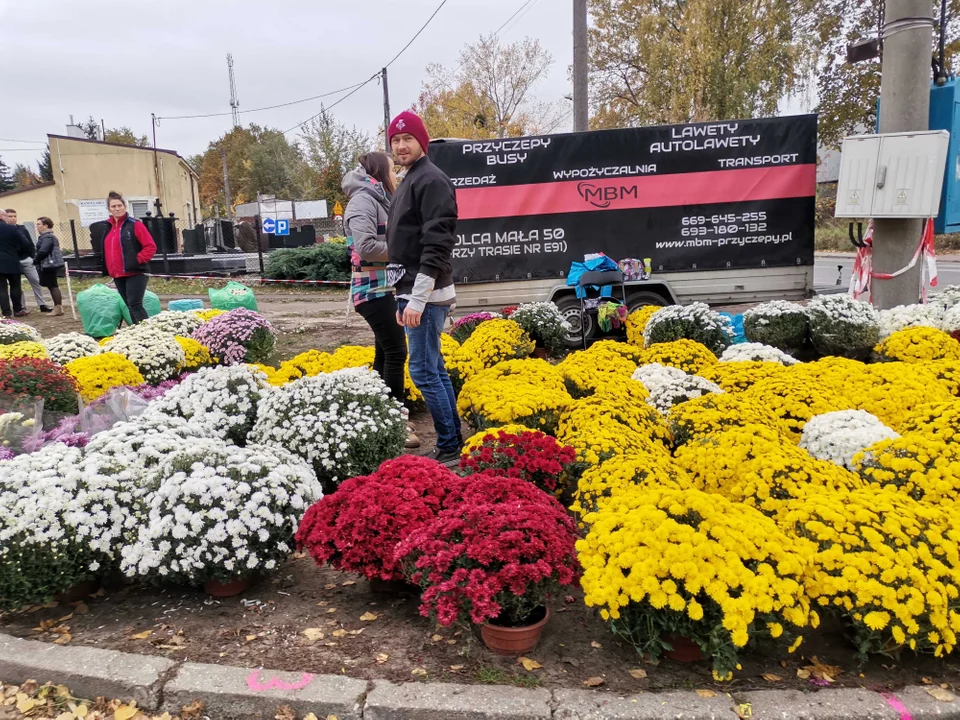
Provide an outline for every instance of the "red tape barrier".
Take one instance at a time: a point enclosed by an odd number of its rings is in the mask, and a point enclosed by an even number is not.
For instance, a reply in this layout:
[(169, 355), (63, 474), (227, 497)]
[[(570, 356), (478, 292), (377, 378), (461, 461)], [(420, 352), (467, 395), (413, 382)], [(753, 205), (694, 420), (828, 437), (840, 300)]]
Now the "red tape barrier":
[[(255, 281), (262, 284), (297, 284), (320, 285), (343, 287), (350, 287), (350, 281), (294, 280), (283, 280), (259, 278)], [(204, 280), (221, 282), (228, 281), (233, 278), (210, 276), (180, 275), (154, 274), (148, 273), (148, 277), (172, 279), (197, 280)], [(70, 275), (102, 275), (101, 271), (95, 271), (79, 270), (70, 268)]]

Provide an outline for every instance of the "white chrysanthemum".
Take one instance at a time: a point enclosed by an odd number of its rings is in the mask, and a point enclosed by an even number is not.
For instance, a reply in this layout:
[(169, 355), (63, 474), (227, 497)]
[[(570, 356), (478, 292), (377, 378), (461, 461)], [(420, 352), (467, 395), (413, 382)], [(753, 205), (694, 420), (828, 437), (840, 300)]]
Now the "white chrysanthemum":
[(646, 402), (664, 416), (668, 415), (671, 408), (676, 405), (706, 394), (725, 392), (719, 386), (697, 375), (689, 375), (676, 368), (653, 363), (639, 367), (633, 374), (633, 379), (639, 381), (647, 388), (649, 395)]
[(4, 462), (0, 480), (0, 610), (42, 602), (91, 576), (97, 569), (115, 558), (120, 546), (124, 527), (129, 525), (125, 510), (118, 496), (118, 483), (114, 478), (87, 471), (82, 467), (82, 452), (78, 449), (54, 442), (34, 453), (22, 455)]
[(186, 360), (185, 352), (174, 336), (158, 329), (141, 324), (123, 330), (102, 348), (104, 352), (116, 352), (126, 357), (135, 364), (147, 383), (155, 385), (176, 376), (185, 364)]
[(894, 308), (880, 311), (880, 339), (882, 340), (903, 329), (915, 327), (928, 327), (940, 329), (944, 322), (944, 307), (934, 304), (913, 304), (915, 305), (898, 306)]
[(644, 342), (647, 347), (655, 343), (672, 341), (685, 338), (699, 342), (718, 355), (734, 341), (735, 333), (731, 319), (712, 310), (705, 303), (694, 303), (686, 306), (673, 305), (662, 308), (651, 315), (644, 329)]
[(759, 343), (748, 342), (734, 345), (727, 348), (719, 358), (720, 362), (739, 362), (744, 361), (767, 362), (774, 362), (786, 366), (794, 365), (798, 363), (797, 359), (775, 347)]
[(886, 426), (875, 416), (863, 410), (845, 410), (815, 416), (804, 426), (800, 446), (805, 449), (814, 457), (821, 460), (827, 460), (853, 471), (853, 458), (863, 450), (880, 441), (899, 437), (898, 433)]
[(847, 355), (867, 352), (879, 342), (880, 314), (873, 306), (844, 294), (835, 294), (814, 297), (806, 307), (810, 323), (810, 337), (815, 348), (823, 355)]
[(235, 365), (205, 368), (187, 378), (149, 406), (145, 414), (149, 417), (180, 416), (201, 428), (208, 436), (230, 441), (238, 445), (244, 444), (257, 416), (258, 406), (264, 396), (271, 391), (266, 374), (250, 365)]
[(98, 342), (89, 336), (79, 333), (65, 333), (53, 337), (43, 342), (49, 356), (53, 362), (63, 365), (82, 357), (88, 357), (100, 354), (102, 349)]
[(365, 368), (351, 368), (332, 373), (302, 378), (274, 390), (261, 401), (258, 417), (250, 436), (251, 441), (285, 448), (312, 462), (319, 478), (327, 488), (347, 478), (372, 472), (385, 460), (396, 456), (402, 451), (406, 427), (401, 405), (390, 397), (386, 387), (378, 375)]
[(135, 540), (122, 549), (121, 570), (130, 577), (152, 578), (184, 584), (196, 584), (213, 579), (223, 581), (255, 571), (272, 568), (290, 552), (295, 534), (306, 508), (321, 497), (321, 489), (312, 468), (301, 459), (281, 449), (253, 445), (241, 448), (215, 440), (200, 440), (170, 454), (150, 473), (149, 484), (157, 488), (151, 498), (149, 515), (138, 527)]
[(11, 344), (18, 342), (42, 342), (42, 338), (39, 332), (31, 326), (25, 323), (0, 321), (0, 345)]
[(203, 321), (197, 316), (189, 312), (167, 310), (145, 320), (142, 324), (176, 336), (185, 337), (191, 337), (194, 331), (202, 325)]

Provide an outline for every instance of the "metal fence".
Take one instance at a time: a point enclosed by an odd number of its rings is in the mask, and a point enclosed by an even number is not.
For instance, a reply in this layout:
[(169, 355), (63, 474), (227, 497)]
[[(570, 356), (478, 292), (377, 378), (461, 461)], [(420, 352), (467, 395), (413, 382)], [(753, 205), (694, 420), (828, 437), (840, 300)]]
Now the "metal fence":
[[(334, 218), (290, 221), (290, 234), (283, 236), (263, 233), (259, 217), (232, 220), (210, 219), (194, 225), (185, 220), (171, 217), (161, 218), (149, 216), (141, 218), (157, 244), (157, 253), (151, 264), (151, 272), (175, 275), (234, 275), (263, 272), (265, 257), (274, 250), (307, 246), (324, 242), (331, 237), (342, 235), (342, 222)], [(95, 223), (88, 227), (73, 220), (57, 224), (54, 230), (64, 255), (72, 269), (95, 270), (101, 267), (103, 239), (109, 227), (107, 223)]]

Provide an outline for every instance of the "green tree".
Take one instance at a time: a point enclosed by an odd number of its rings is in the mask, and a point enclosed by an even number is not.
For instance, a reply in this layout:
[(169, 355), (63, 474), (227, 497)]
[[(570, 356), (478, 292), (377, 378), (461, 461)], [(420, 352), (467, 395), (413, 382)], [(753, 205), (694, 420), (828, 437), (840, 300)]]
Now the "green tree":
[(117, 128), (107, 129), (104, 139), (106, 142), (110, 142), (140, 147), (150, 147), (150, 141), (146, 135), (136, 136), (134, 132), (127, 126)]
[(592, 125), (599, 128), (742, 118), (775, 114), (779, 100), (800, 88), (812, 69), (815, 55), (814, 0), (588, 0), (593, 23), (590, 33)]
[(16, 189), (16, 186), (13, 177), (12, 172), (8, 166), (0, 158), (0, 193), (10, 191)]
[[(819, 0), (817, 31), (821, 58), (817, 72), (817, 86), (819, 101), (819, 140), (828, 147), (838, 147), (844, 136), (864, 132), (873, 132), (877, 120), (876, 111), (881, 79), (881, 62), (879, 58), (854, 64), (846, 63), (846, 44), (878, 37), (885, 10), (884, 0)], [(946, 71), (952, 72), (956, 65), (956, 58), (960, 43), (960, 0), (948, 0), (945, 42)], [(935, 58), (940, 34), (935, 31), (931, 53)], [(939, 28), (940, 2), (934, 2), (934, 11)]]
[(375, 149), (375, 141), (371, 136), (355, 127), (349, 127), (337, 121), (329, 111), (322, 109), (320, 114), (301, 129), (299, 144), (306, 164), (301, 170), (301, 183), (308, 199), (326, 199), (330, 208), (338, 201), (345, 205), (347, 199), (342, 190), (342, 179), (345, 173), (356, 166), (358, 157), (365, 153)]
[(47, 147), (44, 151), (38, 163), (39, 176), (43, 182), (50, 182), (54, 180), (51, 157), (49, 147)]
[(84, 134), (87, 139), (98, 141), (101, 140), (101, 132), (102, 128), (101, 124), (94, 119), (92, 115), (90, 115), (87, 121), (79, 123), (78, 126)]
[(538, 101), (534, 95), (535, 88), (548, 74), (553, 62), (552, 56), (537, 40), (528, 38), (505, 46), (496, 35), (489, 35), (466, 47), (461, 53), (459, 67), (451, 71), (438, 64), (432, 64), (427, 67), (428, 80), (424, 83), (419, 99), (414, 108), (423, 118), (431, 136), (478, 139), (546, 133), (555, 128), (562, 114), (557, 104)]

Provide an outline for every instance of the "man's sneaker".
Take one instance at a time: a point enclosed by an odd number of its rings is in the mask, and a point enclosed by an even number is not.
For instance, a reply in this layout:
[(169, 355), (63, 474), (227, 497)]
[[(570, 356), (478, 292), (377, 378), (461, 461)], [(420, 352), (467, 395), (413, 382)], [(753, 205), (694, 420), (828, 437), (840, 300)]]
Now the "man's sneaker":
[(42, 313), (51, 313), (53, 312), (53, 308), (48, 306), (43, 305), (39, 307), (39, 308)]
[(436, 461), (448, 467), (454, 467), (459, 464), (461, 453), (460, 449), (454, 450), (442, 450), (436, 446), (422, 456)]
[(29, 315), (31, 311), (24, 309), (23, 310), (17, 311), (15, 314), (16, 317), (24, 317)]
[(415, 432), (413, 426), (408, 424), (407, 427), (407, 439), (405, 445), (405, 449), (416, 449), (421, 446), (421, 442)]

